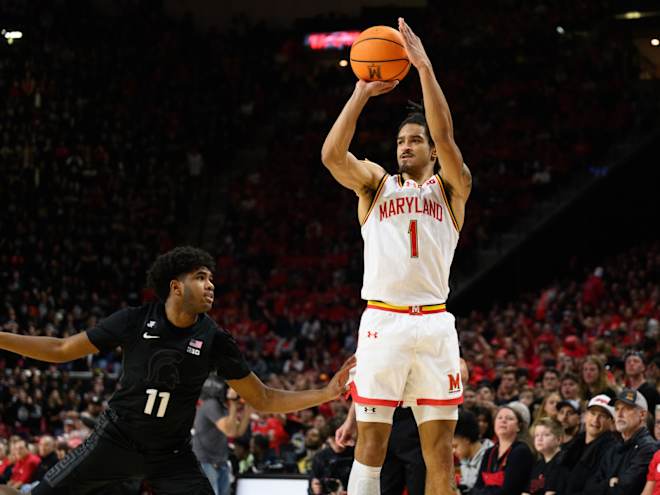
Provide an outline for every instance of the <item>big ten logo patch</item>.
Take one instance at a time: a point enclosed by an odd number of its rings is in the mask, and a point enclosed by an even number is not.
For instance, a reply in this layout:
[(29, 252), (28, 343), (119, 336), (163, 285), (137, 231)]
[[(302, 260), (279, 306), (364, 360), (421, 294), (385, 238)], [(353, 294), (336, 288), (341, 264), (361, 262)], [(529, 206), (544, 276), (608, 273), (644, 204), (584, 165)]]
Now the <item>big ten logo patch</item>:
[(189, 343), (187, 348), (187, 352), (194, 355), (199, 356), (201, 355), (201, 350), (203, 346), (203, 341), (195, 339), (191, 339)]
[(460, 372), (455, 374), (448, 374), (448, 393), (454, 393), (461, 392), (462, 387), (461, 382)]

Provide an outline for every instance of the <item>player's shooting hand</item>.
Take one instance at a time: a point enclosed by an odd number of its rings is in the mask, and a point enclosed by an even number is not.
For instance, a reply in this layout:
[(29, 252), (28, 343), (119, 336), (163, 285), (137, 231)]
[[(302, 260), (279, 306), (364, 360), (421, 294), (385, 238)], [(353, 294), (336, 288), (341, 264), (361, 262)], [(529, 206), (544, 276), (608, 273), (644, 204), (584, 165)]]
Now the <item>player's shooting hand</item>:
[(226, 394), (226, 398), (229, 400), (236, 400), (238, 399), (238, 395), (237, 392), (230, 387), (228, 387), (227, 390)]
[(400, 17), (398, 20), (399, 30), (403, 37), (404, 42), (404, 46), (408, 55), (408, 57), (412, 65), (419, 69), (425, 66), (430, 66), (430, 61), (428, 55), (427, 55), (420, 39), (407, 24), (404, 19)]
[(374, 81), (368, 82), (363, 80), (359, 80), (356, 84), (356, 90), (364, 93), (367, 97), (371, 97), (381, 95), (391, 91), (397, 86), (399, 82), (398, 80), (390, 81)]
[(327, 387), (328, 390), (332, 393), (332, 397), (335, 398), (346, 392), (346, 387), (349, 377), (350, 370), (356, 366), (356, 357), (353, 355), (343, 364), (341, 368), (333, 377)]

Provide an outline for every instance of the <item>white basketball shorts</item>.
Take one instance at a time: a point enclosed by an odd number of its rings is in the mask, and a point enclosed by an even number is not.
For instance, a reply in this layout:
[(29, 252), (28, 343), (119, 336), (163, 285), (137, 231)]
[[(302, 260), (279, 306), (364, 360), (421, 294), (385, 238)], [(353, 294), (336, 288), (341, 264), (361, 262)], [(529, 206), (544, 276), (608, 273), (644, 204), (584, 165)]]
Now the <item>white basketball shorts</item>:
[(351, 371), (350, 390), (353, 401), (362, 405), (379, 405), (395, 407), (401, 405), (457, 406), (463, 402), (460, 369), (460, 354), (454, 316), (444, 310), (444, 305), (415, 307), (407, 308), (370, 301), (361, 318), (356, 356), (358, 365)]

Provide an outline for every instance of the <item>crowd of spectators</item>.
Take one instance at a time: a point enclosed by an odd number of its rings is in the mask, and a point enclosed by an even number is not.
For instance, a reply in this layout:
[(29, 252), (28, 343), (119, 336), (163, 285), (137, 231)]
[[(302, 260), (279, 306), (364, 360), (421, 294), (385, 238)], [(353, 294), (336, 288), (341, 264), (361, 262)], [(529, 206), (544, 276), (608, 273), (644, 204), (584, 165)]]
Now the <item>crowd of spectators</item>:
[[(180, 243), (211, 176), (221, 177), (208, 205), (221, 211), (216, 242), (218, 301), (210, 314), (235, 335), (255, 372), (269, 384), (294, 390), (322, 385), (353, 349), (360, 312), (361, 249), (352, 196), (335, 185), (319, 163), (321, 141), (350, 91), (354, 78), (305, 49), (291, 33), (242, 22), (227, 30), (198, 34), (189, 20), (169, 20), (160, 10), (124, 3), (118, 16), (101, 18), (88, 2), (3, 2), (3, 12), (25, 24), (25, 38), (0, 52), (0, 171), (4, 213), (0, 217), (0, 328), (4, 331), (64, 337), (94, 325), (100, 318), (125, 305), (136, 305), (152, 295), (143, 289), (145, 270), (156, 254)], [(621, 139), (647, 121), (633, 90), (634, 65), (621, 70), (632, 49), (617, 33), (587, 23), (610, 13), (612, 2), (577, 1), (561, 10), (543, 3), (507, 2), (503, 5), (462, 6), (450, 14), (431, 4), (429, 15), (410, 18), (431, 55), (454, 114), (457, 139), (476, 178), (459, 252), (469, 253), (496, 236), (512, 216), (603, 158), (613, 138)], [(569, 447), (589, 429), (585, 406), (601, 393), (614, 397), (626, 387), (643, 392), (653, 417), (660, 383), (658, 353), (660, 245), (650, 244), (629, 251), (547, 287), (458, 320), (463, 352), (472, 369), (464, 404), (476, 417), (480, 435), (462, 450), (483, 452), (491, 440), (505, 443), (497, 434), (496, 417), (509, 411), (513, 423), (525, 422), (524, 410), (497, 408), (513, 401), (527, 406), (528, 425), (543, 420), (551, 438), (556, 427), (545, 419), (555, 417), (563, 427), (558, 441)], [(38, 481), (46, 468), (85, 438), (115, 387), (121, 356), (114, 352), (55, 367), (2, 352), (0, 362), (0, 446), (2, 476), (17, 488)], [(337, 446), (333, 436), (349, 409), (346, 401), (338, 401), (288, 416), (255, 414), (247, 434), (232, 441), (234, 474), (296, 472), (311, 476), (311, 493), (326, 492), (352, 458), (352, 449)], [(420, 97), (413, 75), (383, 104), (370, 105), (355, 141), (356, 151), (386, 165), (393, 163), (393, 130), (404, 115), (406, 99)], [(549, 464), (554, 448), (551, 440), (536, 449)], [(573, 36), (570, 28), (588, 30), (589, 37)], [(275, 49), (270, 51), (257, 41), (267, 38)], [(566, 26), (566, 35), (557, 34), (559, 22)], [(401, 109), (393, 122), (392, 107)], [(488, 465), (497, 470), (499, 457)]]

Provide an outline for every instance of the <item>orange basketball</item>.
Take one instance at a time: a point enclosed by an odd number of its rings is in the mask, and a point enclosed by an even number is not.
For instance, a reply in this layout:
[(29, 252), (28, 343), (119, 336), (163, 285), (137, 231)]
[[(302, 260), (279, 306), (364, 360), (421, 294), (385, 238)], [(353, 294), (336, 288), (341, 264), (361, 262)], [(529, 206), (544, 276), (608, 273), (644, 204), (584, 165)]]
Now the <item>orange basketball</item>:
[(397, 30), (387, 26), (374, 26), (363, 31), (352, 45), (350, 53), (350, 61), (352, 69), (358, 78), (367, 81), (389, 81), (403, 79), (410, 69), (410, 63), (405, 50), (401, 33)]

